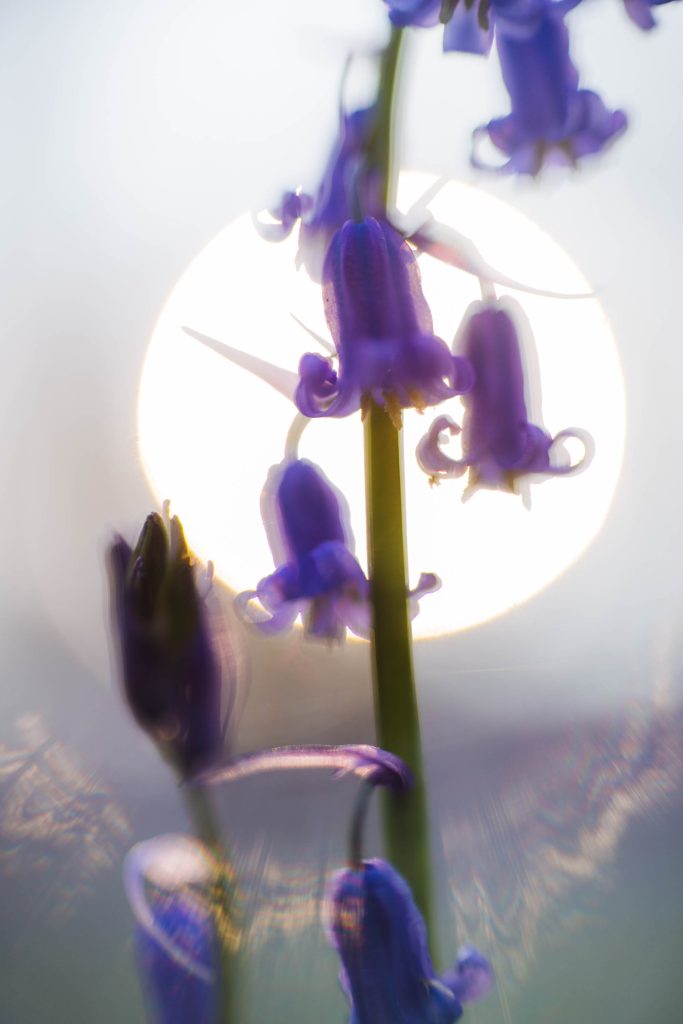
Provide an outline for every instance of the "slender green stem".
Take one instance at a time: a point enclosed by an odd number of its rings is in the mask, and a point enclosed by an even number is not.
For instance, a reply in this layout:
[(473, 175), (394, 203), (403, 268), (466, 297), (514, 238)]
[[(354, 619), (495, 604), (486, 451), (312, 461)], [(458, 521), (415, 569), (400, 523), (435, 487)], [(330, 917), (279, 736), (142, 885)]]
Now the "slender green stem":
[(381, 59), (380, 78), (376, 106), (375, 129), (368, 145), (367, 152), (368, 164), (379, 177), (382, 184), (382, 196), (385, 209), (391, 206), (392, 193), (395, 183), (393, 176), (393, 111), (397, 87), (403, 31), (392, 26), (390, 37)]
[(419, 716), (413, 672), (411, 634), (408, 614), (401, 469), (401, 435), (383, 409), (373, 404), (367, 414), (365, 429), (367, 529), (374, 621), (372, 644), (376, 730), (379, 745), (403, 758), (415, 773), (415, 786), (406, 794), (383, 793), (383, 823), (387, 853), (393, 865), (406, 879), (427, 924), (433, 956), (436, 956), (436, 933), (432, 925), (431, 886), (431, 866), (427, 804), (423, 771)]
[(207, 790), (199, 785), (183, 787), (188, 807), (197, 834), (210, 852), (214, 869), (211, 898), (218, 949), (217, 968), (217, 997), (216, 1024), (235, 1024), (238, 1017), (236, 1011), (236, 980), (238, 973), (236, 969), (236, 928), (233, 901), (233, 885), (230, 866), (229, 852), (221, 831), (217, 815)]

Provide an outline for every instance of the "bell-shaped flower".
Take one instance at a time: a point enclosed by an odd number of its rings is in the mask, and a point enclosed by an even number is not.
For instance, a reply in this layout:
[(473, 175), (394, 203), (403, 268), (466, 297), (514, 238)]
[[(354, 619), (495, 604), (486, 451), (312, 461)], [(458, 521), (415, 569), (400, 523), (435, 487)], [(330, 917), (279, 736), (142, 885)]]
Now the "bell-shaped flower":
[[(566, 475), (586, 466), (592, 454), (592, 440), (586, 432), (574, 429), (561, 430), (553, 439), (545, 430), (529, 421), (525, 391), (525, 376), (516, 323), (524, 323), (524, 315), (516, 302), (508, 300), (473, 303), (466, 314), (459, 338), (460, 349), (473, 367), (475, 380), (472, 390), (463, 398), (462, 455), (461, 459), (452, 459), (440, 448), (443, 434), (460, 434), (460, 427), (447, 416), (438, 416), (417, 449), (418, 464), (435, 481), (442, 477), (457, 477), (469, 470), (469, 481), (464, 497), (468, 497), (477, 487), (500, 488), (515, 492), (519, 479), (529, 474)], [(562, 449), (561, 442), (572, 438), (577, 439), (583, 444), (584, 454), (578, 463), (570, 463)]]
[[(505, 17), (496, 19), (496, 44), (505, 85), (510, 96), (511, 114), (493, 120), (474, 131), (472, 162), (478, 168), (536, 175), (548, 162), (574, 166), (579, 159), (600, 152), (627, 127), (627, 117), (621, 110), (609, 111), (597, 93), (579, 88), (578, 74), (569, 54), (569, 34), (564, 22), (565, 4), (543, 0), (535, 17), (522, 19)], [(479, 145), (485, 137), (507, 158), (502, 165), (493, 166), (482, 160), (478, 153)]]
[(338, 873), (332, 881), (327, 901), (328, 931), (331, 944), (336, 948), (341, 960), (340, 981), (351, 1006), (350, 1024), (452, 1024), (462, 1016), (463, 1004), (484, 995), (492, 983), (493, 975), (490, 965), (480, 954), (469, 948), (463, 951), (454, 969), (441, 980), (436, 977), (429, 952), (425, 924), (402, 877), (385, 861), (377, 859), (364, 861)]
[[(269, 635), (290, 628), (298, 616), (302, 614), (306, 635), (329, 640), (343, 641), (347, 628), (362, 638), (368, 635), (371, 623), (368, 580), (352, 552), (353, 540), (349, 525), (349, 512), (344, 498), (330, 483), (319, 468), (305, 460), (292, 460), (271, 470), (262, 501), (263, 516), (277, 568), (275, 572), (260, 581), (255, 591), (245, 591), (236, 597), (236, 610), (247, 621)], [(418, 612), (417, 602), (422, 594), (438, 588), (440, 581), (432, 574), (422, 574), (416, 589), (408, 593), (412, 615)]]
[(286, 192), (278, 209), (272, 211), (277, 223), (257, 225), (262, 235), (271, 240), (279, 240), (288, 236), (300, 220), (297, 260), (298, 266), (303, 264), (313, 280), (320, 281), (325, 257), (334, 233), (359, 209), (366, 215), (377, 213), (381, 208), (381, 189), (379, 179), (366, 160), (367, 147), (375, 124), (375, 106), (355, 110), (349, 114), (340, 111), (338, 133), (318, 188), (312, 196), (302, 192)]
[(370, 218), (358, 223), (348, 221), (333, 239), (326, 258), (323, 277), (323, 299), (327, 321), (335, 343), (338, 365), (317, 354), (305, 354), (299, 364), (300, 381), (295, 394), (296, 405), (306, 417), (346, 416), (374, 402), (384, 408), (399, 427), (401, 408), (412, 407), (421, 410), (467, 389), (471, 383), (469, 368), (460, 360), (454, 360), (445, 342), (434, 335), (431, 313), (423, 294), (416, 257), (408, 244), (389, 224)]
[[(305, 460), (294, 460), (272, 470), (264, 494), (264, 518), (276, 562), (282, 562), (274, 573), (260, 581), (255, 591), (244, 592), (236, 597), (236, 607), (242, 616), (265, 632), (272, 633), (289, 628), (300, 613), (304, 616), (306, 632), (317, 637), (334, 640), (343, 640), (347, 627), (364, 636), (369, 628), (369, 592), (368, 581), (350, 549), (350, 534), (345, 525), (349, 515), (342, 516), (341, 497), (317, 467)], [(257, 614), (253, 606), (256, 599), (266, 615)]]
[(180, 522), (175, 516), (167, 527), (162, 517), (155, 513), (148, 517), (134, 550), (119, 536), (109, 551), (110, 576), (115, 630), (117, 635), (125, 695), (136, 720), (155, 741), (163, 753), (184, 776), (207, 767), (220, 756), (223, 743), (223, 725), (221, 715), (222, 684), (221, 670), (210, 636), (204, 599), (198, 589), (194, 568)]

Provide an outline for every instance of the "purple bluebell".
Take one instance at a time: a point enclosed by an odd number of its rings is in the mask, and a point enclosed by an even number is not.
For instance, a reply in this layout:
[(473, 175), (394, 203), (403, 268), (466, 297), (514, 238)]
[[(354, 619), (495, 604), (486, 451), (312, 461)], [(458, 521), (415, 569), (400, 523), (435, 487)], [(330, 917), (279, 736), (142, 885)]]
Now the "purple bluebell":
[(357, 109), (349, 114), (341, 112), (338, 134), (320, 183), (314, 195), (298, 192), (286, 192), (278, 209), (273, 212), (278, 223), (271, 225), (259, 225), (259, 229), (266, 238), (277, 240), (288, 237), (298, 220), (300, 224), (297, 260), (298, 266), (303, 264), (313, 280), (320, 281), (325, 256), (333, 235), (351, 217), (360, 210), (365, 215), (374, 215), (381, 210), (381, 190), (379, 180), (366, 160), (367, 149), (375, 123), (375, 107)]
[[(538, 6), (538, 14), (530, 19), (498, 18), (496, 22), (496, 44), (503, 77), (511, 102), (511, 113), (474, 130), (472, 162), (478, 168), (536, 175), (544, 165), (551, 163), (574, 165), (583, 157), (600, 152), (626, 129), (627, 117), (621, 110), (609, 111), (597, 93), (579, 88), (578, 74), (569, 54), (569, 34), (564, 22), (565, 4), (544, 0)], [(481, 141), (486, 137), (506, 158), (501, 166), (493, 166), (481, 159), (478, 152)]]
[(299, 367), (300, 381), (295, 394), (296, 405), (306, 417), (345, 416), (365, 407), (372, 401), (383, 407), (399, 427), (401, 408), (412, 407), (422, 410), (467, 389), (471, 382), (470, 370), (461, 360), (454, 360), (445, 342), (434, 335), (431, 313), (423, 294), (416, 258), (411, 248), (389, 224), (370, 218), (358, 223), (348, 221), (333, 239), (326, 258), (323, 277), (323, 299), (327, 321), (336, 346), (338, 368), (334, 368), (332, 361), (312, 352), (303, 356)]
[(175, 516), (167, 527), (160, 514), (149, 515), (134, 549), (119, 536), (110, 547), (109, 560), (113, 610), (126, 698), (135, 718), (179, 771), (185, 776), (207, 767), (219, 758), (223, 743), (221, 711), (222, 686), (221, 671), (210, 637), (204, 600), (198, 591), (193, 565), (180, 522)]
[[(465, 966), (460, 971), (460, 961), (444, 980), (436, 978), (429, 951), (425, 925), (405, 881), (387, 862), (377, 859), (364, 861), (338, 873), (332, 880), (327, 900), (329, 937), (341, 960), (340, 981), (351, 1006), (350, 1024), (452, 1024), (462, 1016), (464, 1003), (485, 993), (492, 980), (492, 971), (487, 961), (472, 949), (465, 950), (470, 969)], [(450, 987), (446, 979), (454, 981), (455, 990)]]
[[(283, 562), (274, 573), (260, 581), (256, 590), (242, 593), (235, 599), (238, 612), (265, 632), (272, 633), (289, 628), (300, 613), (304, 615), (306, 633), (317, 637), (334, 640), (342, 640), (347, 627), (364, 636), (369, 628), (369, 586), (363, 571), (351, 552), (340, 506), (340, 497), (317, 467), (305, 460), (294, 460), (273, 472), (266, 489), (266, 498), (274, 497), (274, 532), (271, 545), (277, 558), (281, 555)], [(258, 601), (266, 613), (266, 618), (254, 616), (250, 602)]]
[[(545, 430), (529, 421), (525, 395), (525, 380), (519, 339), (515, 322), (524, 323), (524, 316), (518, 304), (509, 299), (472, 304), (466, 314), (459, 338), (461, 351), (474, 368), (475, 382), (473, 388), (463, 399), (462, 458), (455, 460), (446, 455), (439, 446), (443, 433), (458, 434), (461, 429), (447, 416), (438, 416), (418, 447), (417, 456), (420, 467), (435, 480), (441, 477), (460, 476), (469, 470), (469, 480), (465, 498), (478, 487), (499, 488), (515, 491), (519, 479), (529, 474), (567, 475), (588, 463), (592, 449), (591, 438), (582, 430), (566, 429), (552, 437)], [(572, 438), (580, 440), (584, 447), (584, 456), (579, 463), (571, 464), (567, 461), (552, 462), (551, 454), (562, 460), (561, 441)]]
[(674, 1), (672, 0), (624, 0), (624, 5), (629, 18), (640, 28), (647, 31), (655, 27), (657, 23), (651, 9)]
[[(135, 938), (136, 955), (146, 997), (150, 1020), (157, 1024), (214, 1024), (216, 1017), (216, 986), (211, 976), (214, 970), (215, 944), (212, 919), (205, 909), (203, 913), (183, 894), (178, 893), (163, 897), (155, 911), (155, 926), (168, 940), (163, 946), (155, 935), (138, 925)], [(202, 966), (201, 974), (192, 968), (196, 962)]]
[[(275, 572), (260, 581), (255, 591), (246, 591), (235, 597), (236, 609), (245, 620), (270, 634), (289, 629), (298, 616), (302, 616), (306, 635), (333, 641), (343, 641), (347, 628), (358, 636), (367, 637), (371, 626), (371, 611), (368, 580), (352, 552), (353, 540), (348, 524), (349, 515), (344, 498), (330, 483), (319, 468), (307, 460), (292, 460), (272, 469), (264, 491), (263, 514), (277, 568)], [(411, 616), (417, 614), (419, 597), (440, 587), (440, 581), (432, 574), (425, 573), (421, 576), (417, 587), (408, 593)], [(253, 606), (260, 604), (260, 611)]]

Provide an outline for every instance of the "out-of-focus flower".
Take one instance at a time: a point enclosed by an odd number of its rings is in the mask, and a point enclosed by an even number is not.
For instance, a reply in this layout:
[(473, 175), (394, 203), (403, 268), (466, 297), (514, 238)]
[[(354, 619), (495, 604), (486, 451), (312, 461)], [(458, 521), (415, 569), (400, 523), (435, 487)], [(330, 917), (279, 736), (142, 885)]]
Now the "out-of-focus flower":
[(627, 13), (631, 20), (642, 29), (647, 31), (655, 27), (657, 23), (653, 15), (651, 8), (673, 2), (673, 0), (624, 0), (624, 5)]
[[(330, 483), (319, 468), (305, 460), (292, 460), (272, 470), (263, 495), (263, 515), (276, 564), (281, 563), (274, 573), (260, 581), (255, 591), (245, 591), (235, 598), (237, 610), (245, 620), (270, 634), (288, 629), (301, 613), (307, 635), (329, 640), (342, 641), (347, 628), (359, 636), (367, 637), (372, 623), (368, 581), (352, 552), (353, 540), (348, 526), (349, 517), (344, 498)], [(419, 598), (425, 593), (438, 588), (440, 581), (432, 574), (422, 574), (416, 589), (408, 593), (411, 614), (417, 614)], [(257, 611), (254, 602), (260, 603), (262, 611)]]
[[(438, 417), (418, 447), (417, 456), (420, 467), (435, 480), (441, 477), (459, 476), (470, 470), (466, 498), (479, 486), (515, 491), (519, 478), (529, 474), (566, 475), (586, 466), (592, 453), (592, 441), (586, 432), (573, 429), (563, 430), (553, 438), (542, 428), (529, 422), (525, 397), (524, 371), (515, 320), (524, 323), (524, 316), (518, 304), (509, 300), (474, 303), (466, 313), (460, 336), (462, 351), (474, 369), (475, 381), (473, 388), (463, 399), (462, 458), (456, 461), (445, 455), (440, 446), (441, 434), (460, 434), (460, 428), (447, 416)], [(583, 444), (584, 454), (580, 463), (551, 462), (551, 451), (562, 457), (560, 441), (576, 437)]]
[(216, 1017), (216, 984), (217, 952), (216, 932), (209, 896), (212, 875), (211, 856), (197, 840), (185, 835), (165, 835), (136, 844), (128, 853), (124, 862), (124, 884), (131, 908), (136, 918), (135, 949), (150, 1019), (156, 1024), (214, 1024)]
[(368, 216), (378, 214), (382, 207), (380, 181), (366, 160), (367, 147), (375, 124), (375, 107), (371, 106), (346, 114), (341, 111), (338, 134), (320, 183), (314, 196), (301, 192), (286, 192), (277, 210), (273, 211), (276, 224), (258, 224), (259, 232), (268, 239), (277, 241), (289, 236), (298, 220), (300, 224), (297, 264), (304, 265), (313, 280), (320, 281), (325, 256), (333, 235), (348, 219), (357, 214)]
[(134, 549), (120, 536), (115, 540), (109, 551), (110, 576), (115, 625), (120, 650), (123, 681), (127, 701), (137, 721), (155, 741), (163, 753), (184, 776), (208, 766), (220, 756), (223, 742), (223, 726), (221, 716), (221, 671), (210, 637), (204, 600), (198, 591), (193, 565), (179, 520), (173, 516), (168, 527), (159, 514), (149, 515)]
[(436, 978), (428, 947), (425, 926), (406, 883), (388, 863), (378, 859), (362, 861), (358, 866), (340, 871), (332, 881), (327, 901), (329, 938), (341, 958), (340, 981), (351, 1005), (351, 1024), (452, 1024), (462, 1016), (463, 1004), (486, 993), (492, 982), (492, 970), (487, 961), (474, 950), (465, 949), (454, 969), (442, 981)]
[[(565, 5), (546, 0), (539, 5), (538, 14), (529, 20), (499, 18), (496, 22), (496, 43), (504, 81), (511, 100), (511, 114), (494, 120), (474, 131), (472, 162), (478, 168), (535, 175), (548, 163), (575, 165), (580, 158), (600, 152), (626, 129), (627, 117), (621, 110), (609, 111), (596, 93), (578, 88), (578, 74), (569, 55), (569, 34), (564, 22)], [(494, 167), (479, 158), (478, 147), (484, 136), (508, 158), (501, 166)]]
[(301, 413), (310, 417), (349, 415), (373, 401), (384, 408), (398, 427), (401, 423), (400, 410), (409, 406), (422, 410), (467, 389), (472, 383), (469, 368), (462, 360), (454, 359), (444, 341), (434, 335), (431, 313), (423, 294), (416, 258), (410, 247), (389, 224), (370, 218), (359, 223), (349, 222), (336, 234), (328, 250), (323, 277), (323, 298), (327, 321), (335, 343), (339, 366), (335, 370), (330, 359), (311, 353), (304, 355), (299, 365), (300, 381), (294, 398)]

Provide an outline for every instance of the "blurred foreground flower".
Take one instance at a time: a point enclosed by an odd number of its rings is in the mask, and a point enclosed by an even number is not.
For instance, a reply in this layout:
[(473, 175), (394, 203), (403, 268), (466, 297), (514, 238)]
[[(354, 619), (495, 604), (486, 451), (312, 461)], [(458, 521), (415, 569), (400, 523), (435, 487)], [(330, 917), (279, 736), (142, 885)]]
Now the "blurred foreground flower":
[(150, 1020), (156, 1024), (215, 1024), (217, 1004), (217, 964), (218, 946), (209, 895), (212, 875), (211, 858), (201, 843), (182, 834), (161, 836), (136, 844), (129, 852), (124, 863), (124, 882), (130, 904), (136, 918), (135, 949)]
[(340, 981), (352, 1007), (351, 1024), (452, 1024), (462, 1016), (463, 1004), (485, 996), (493, 981), (492, 967), (482, 955), (469, 948), (462, 950), (454, 969), (441, 980), (436, 978), (429, 951), (425, 926), (406, 883), (387, 862), (377, 859), (363, 861), (338, 873), (333, 879), (328, 896), (329, 936), (341, 959)]
[[(368, 636), (371, 624), (368, 581), (352, 552), (353, 541), (348, 526), (349, 515), (343, 497), (332, 486), (319, 468), (305, 460), (293, 460), (273, 469), (264, 492), (264, 518), (275, 560), (282, 563), (275, 572), (260, 581), (255, 591), (245, 591), (236, 597), (236, 608), (244, 619), (266, 633), (280, 632), (291, 627), (299, 614), (303, 616), (306, 635), (334, 641), (343, 641), (347, 628), (360, 637)], [(413, 614), (417, 613), (417, 601), (421, 595), (438, 587), (439, 582), (433, 574), (422, 574), (416, 590), (409, 592)], [(260, 604), (265, 616), (253, 607), (255, 600)]]
[[(564, 22), (565, 4), (544, 0), (538, 7), (538, 15), (531, 20), (501, 19), (496, 22), (496, 43), (504, 82), (510, 96), (512, 110), (508, 116), (494, 120), (474, 131), (472, 162), (477, 168), (535, 175), (548, 163), (575, 165), (580, 158), (600, 152), (626, 129), (627, 117), (621, 110), (609, 111), (596, 93), (578, 88), (578, 74), (569, 55), (569, 34)], [(478, 145), (485, 136), (508, 160), (497, 168), (487, 163), (478, 156)]]
[(198, 591), (193, 565), (180, 522), (173, 516), (168, 527), (160, 515), (153, 513), (147, 519), (134, 550), (121, 536), (115, 540), (109, 551), (110, 577), (116, 633), (120, 650), (123, 682), (127, 701), (136, 719), (183, 777), (208, 766), (220, 756), (223, 744), (221, 708), (221, 671), (210, 638), (204, 600)]
[(336, 347), (340, 367), (335, 371), (330, 360), (311, 352), (300, 359), (300, 382), (294, 398), (299, 409), (306, 417), (347, 416), (373, 401), (384, 407), (398, 428), (402, 407), (426, 408), (467, 389), (472, 383), (467, 365), (452, 356), (445, 342), (434, 335), (431, 313), (423, 294), (416, 258), (411, 248), (389, 224), (370, 218), (360, 223), (348, 222), (335, 236), (328, 251), (323, 276), (323, 298), (326, 316)]
[[(471, 392), (463, 398), (462, 459), (455, 460), (445, 455), (440, 446), (441, 435), (448, 432), (452, 435), (460, 433), (460, 427), (447, 416), (438, 416), (418, 447), (417, 456), (420, 467), (435, 480), (441, 477), (459, 477), (469, 469), (469, 481), (464, 497), (470, 496), (477, 487), (502, 488), (514, 492), (520, 477), (530, 474), (565, 475), (586, 467), (592, 454), (592, 440), (586, 432), (574, 429), (563, 430), (553, 438), (542, 428), (529, 422), (526, 405), (524, 370), (515, 320), (524, 324), (524, 316), (518, 304), (509, 299), (504, 301), (476, 302), (467, 310), (461, 331), (462, 352), (474, 368), (475, 382)], [(560, 441), (573, 438), (578, 439), (585, 449), (582, 459), (577, 463), (550, 461), (553, 448), (561, 458)]]

